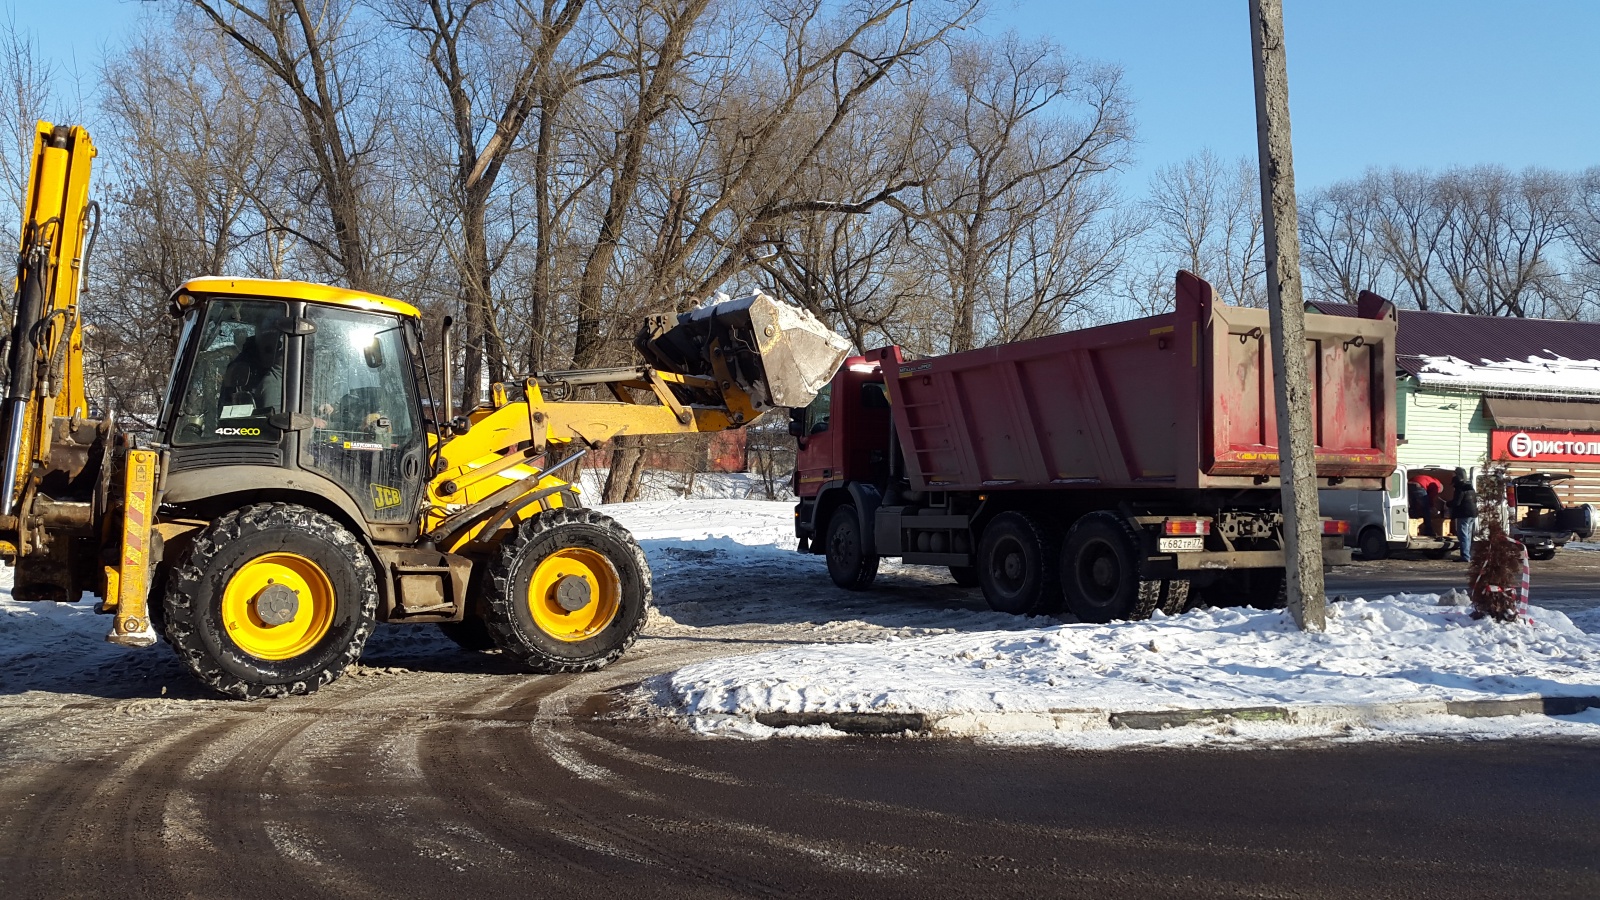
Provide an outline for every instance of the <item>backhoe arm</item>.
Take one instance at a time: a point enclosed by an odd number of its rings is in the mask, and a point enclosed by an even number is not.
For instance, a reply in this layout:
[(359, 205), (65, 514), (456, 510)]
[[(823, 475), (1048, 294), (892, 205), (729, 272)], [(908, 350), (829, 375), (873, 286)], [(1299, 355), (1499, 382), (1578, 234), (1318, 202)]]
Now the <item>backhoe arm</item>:
[(85, 129), (39, 122), (36, 132), (22, 225), (16, 298), (6, 342), (6, 378), (4, 408), (0, 418), (0, 445), (4, 452), (5, 491), (0, 492), (0, 515), (18, 515), (35, 471), (50, 466), (50, 446), (55, 417), (83, 419), (88, 413), (84, 390), (81, 316), (77, 310), (93, 206), (88, 199), (90, 164), (96, 152)]

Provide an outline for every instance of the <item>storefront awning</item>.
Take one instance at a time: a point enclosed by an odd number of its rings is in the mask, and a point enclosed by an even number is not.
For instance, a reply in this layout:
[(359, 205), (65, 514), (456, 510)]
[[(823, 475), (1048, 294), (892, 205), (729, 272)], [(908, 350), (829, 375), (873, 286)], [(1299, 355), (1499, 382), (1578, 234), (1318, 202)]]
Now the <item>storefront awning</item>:
[(1570, 432), (1600, 431), (1600, 402), (1534, 400), (1530, 399), (1486, 396), (1484, 400), (1486, 411), (1497, 427)]

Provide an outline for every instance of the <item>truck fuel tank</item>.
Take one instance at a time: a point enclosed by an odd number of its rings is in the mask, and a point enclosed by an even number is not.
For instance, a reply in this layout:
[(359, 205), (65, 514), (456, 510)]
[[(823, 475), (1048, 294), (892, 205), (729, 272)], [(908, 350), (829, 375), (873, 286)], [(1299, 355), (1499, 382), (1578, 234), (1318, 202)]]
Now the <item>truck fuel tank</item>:
[(666, 372), (716, 378), (715, 361), (719, 352), (735, 385), (748, 395), (756, 410), (774, 407), (804, 408), (830, 379), (848, 354), (850, 343), (805, 310), (757, 291), (744, 296), (711, 304), (677, 316), (674, 325), (666, 314), (648, 317), (634, 344), (649, 363)]

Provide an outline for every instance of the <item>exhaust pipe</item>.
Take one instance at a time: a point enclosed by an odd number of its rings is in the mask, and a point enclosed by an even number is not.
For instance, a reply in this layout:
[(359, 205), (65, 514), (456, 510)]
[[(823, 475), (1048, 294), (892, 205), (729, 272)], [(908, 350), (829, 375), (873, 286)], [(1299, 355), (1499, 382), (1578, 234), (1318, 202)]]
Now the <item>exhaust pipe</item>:
[(443, 422), (437, 423), (442, 432), (449, 427), (455, 416), (453, 397), (453, 373), (454, 369), (451, 334), (454, 318), (447, 315), (443, 320), (441, 332), (442, 397), (444, 413)]

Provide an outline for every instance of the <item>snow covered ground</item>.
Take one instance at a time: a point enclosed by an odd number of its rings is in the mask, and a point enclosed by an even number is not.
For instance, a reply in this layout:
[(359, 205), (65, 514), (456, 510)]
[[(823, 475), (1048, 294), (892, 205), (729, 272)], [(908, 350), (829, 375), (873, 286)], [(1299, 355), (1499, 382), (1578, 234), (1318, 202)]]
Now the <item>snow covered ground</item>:
[[(1534, 608), (1533, 624), (1503, 625), (1471, 620), (1469, 607), (1443, 604), (1437, 595), (1353, 599), (1332, 605), (1328, 632), (1310, 635), (1296, 630), (1285, 612), (1211, 608), (1145, 622), (1099, 626), (903, 604), (874, 592), (858, 595), (832, 589), (816, 560), (793, 554), (787, 505), (773, 504), (643, 503), (607, 508), (642, 537), (660, 581), (655, 633), (784, 615), (799, 621), (816, 612), (816, 595), (857, 597), (878, 605), (874, 612), (852, 604), (843, 618), (819, 628), (829, 641), (695, 663), (649, 684), (657, 704), (686, 716), (702, 731), (748, 736), (774, 733), (750, 720), (766, 712), (921, 712), (939, 715), (1077, 711), (1137, 711), (1305, 704), (1389, 704), (1408, 701), (1600, 695), (1600, 635), (1600, 612), (1584, 613), (1576, 623), (1561, 613)], [(1600, 712), (1573, 717), (1473, 720), (1444, 717), (1338, 732), (1382, 737), (1396, 733), (1526, 734), (1575, 731), (1600, 737)], [(1264, 725), (1199, 726), (1152, 733), (1011, 735), (1007, 739), (1089, 744), (1261, 737), (1273, 741), (1320, 730)], [(800, 571), (791, 588), (776, 596), (742, 581), (734, 572), (755, 567)], [(734, 581), (728, 593), (709, 590), (709, 581)], [(840, 645), (855, 633), (866, 640)]]
[[(992, 716), (1237, 707), (1600, 695), (1600, 609), (1572, 615), (1534, 608), (1533, 623), (1508, 626), (1473, 621), (1464, 607), (1441, 605), (1435, 595), (1358, 598), (1332, 604), (1327, 634), (1298, 633), (1283, 613), (1244, 609), (1198, 610), (1180, 616), (1102, 626), (992, 613), (977, 590), (957, 587), (943, 570), (885, 564), (873, 591), (849, 593), (830, 584), (822, 558), (795, 553), (790, 503), (723, 499), (654, 501), (603, 507), (638, 536), (652, 567), (656, 601), (644, 638), (629, 655), (657, 672), (637, 693), (642, 708), (676, 717), (702, 732), (744, 737), (783, 734), (835, 735), (825, 727), (773, 730), (752, 722), (758, 712), (915, 711), (971, 720), (970, 732), (991, 740), (1093, 746), (1280, 742), (1307, 738), (1354, 740), (1416, 735), (1600, 735), (1600, 711), (1556, 719), (1540, 716), (1470, 720), (1437, 715), (1355, 726), (1223, 722), (1152, 731), (1061, 728), (994, 734)], [(0, 569), (0, 696), (67, 703), (69, 696), (206, 698), (166, 647), (132, 651), (103, 643), (110, 618), (93, 615), (90, 605), (19, 604), (9, 598), (9, 570)], [(422, 689), (432, 677), (470, 671), (474, 677), (527, 677), (460, 651), (430, 626), (379, 627), (363, 656), (364, 668), (401, 670)]]

